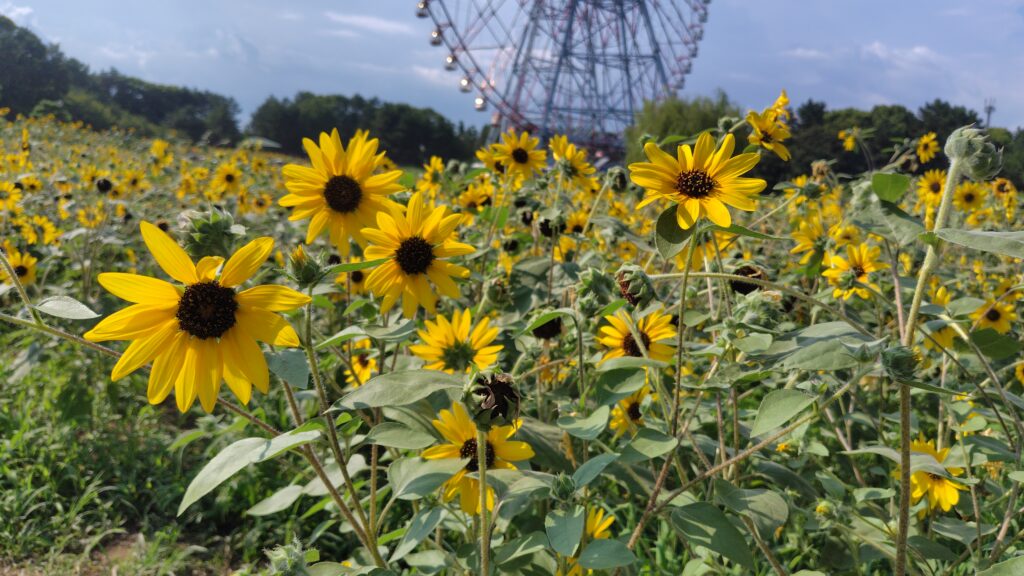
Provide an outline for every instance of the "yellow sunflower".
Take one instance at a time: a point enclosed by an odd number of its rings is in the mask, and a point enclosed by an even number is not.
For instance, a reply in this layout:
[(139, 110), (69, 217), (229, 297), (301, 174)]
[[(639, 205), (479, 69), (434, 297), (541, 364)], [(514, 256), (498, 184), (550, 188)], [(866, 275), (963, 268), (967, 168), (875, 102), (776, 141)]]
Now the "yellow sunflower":
[(531, 136), (528, 132), (522, 132), (517, 135), (514, 130), (510, 130), (502, 136), (502, 142), (494, 145), (494, 160), (504, 165), (510, 175), (517, 175), (527, 179), (536, 172), (543, 170), (546, 162), (546, 150), (538, 149), (539, 139)]
[(353, 344), (350, 355), (351, 361), (350, 367), (345, 371), (346, 383), (354, 387), (358, 387), (367, 382), (377, 370), (377, 359), (370, 355), (372, 344), (371, 339), (365, 338)]
[(214, 174), (210, 184), (212, 191), (216, 197), (221, 197), (226, 193), (237, 194), (241, 187), (242, 174), (238, 167), (233, 163), (225, 163), (218, 166)]
[(860, 129), (856, 127), (845, 130), (840, 130), (837, 137), (842, 141), (843, 149), (848, 152), (855, 150), (858, 141), (860, 137)]
[[(928, 503), (927, 511), (933, 511), (940, 507), (943, 512), (947, 512), (959, 502), (959, 491), (967, 490), (964, 485), (939, 475), (924, 471), (916, 471), (911, 476), (911, 496), (913, 505), (926, 496)], [(949, 446), (940, 451), (936, 450), (932, 440), (925, 441), (923, 437), (911, 442), (911, 453), (929, 454), (942, 465), (948, 454)], [(961, 476), (964, 472), (963, 468), (944, 466), (949, 473), (954, 476)]]
[(1001, 334), (1005, 334), (1011, 330), (1011, 322), (1015, 321), (1017, 317), (1014, 307), (1012, 303), (999, 300), (989, 299), (973, 312), (969, 315), (979, 329), (990, 328)]
[(792, 238), (796, 241), (796, 245), (790, 250), (790, 254), (803, 254), (799, 262), (801, 264), (806, 264), (817, 250), (823, 249), (826, 241), (826, 237), (824, 228), (819, 217), (812, 215), (811, 217), (801, 220), (797, 229), (791, 233)]
[[(478, 452), (478, 431), (462, 403), (454, 402), (450, 410), (441, 410), (438, 418), (431, 422), (447, 443), (426, 449), (421, 456), (425, 459), (468, 459), (464, 468), (447, 480), (443, 489), (444, 501), (451, 501), (455, 496), (459, 496), (460, 506), (464, 513), (475, 515), (479, 513), (479, 480), (468, 475), (479, 471)], [(487, 470), (496, 469), (515, 469), (511, 463), (531, 459), (535, 452), (526, 442), (509, 440), (520, 426), (516, 424), (491, 428), (488, 432), (485, 450)], [(494, 490), (488, 485), (487, 502), (488, 511), (494, 508)]]
[(17, 213), (21, 213), (20, 203), (22, 199), (22, 195), (21, 190), (17, 188), (10, 182), (0, 182), (0, 212)]
[(489, 318), (483, 318), (476, 326), (472, 325), (470, 309), (454, 312), (450, 321), (444, 315), (438, 315), (435, 321), (426, 320), (426, 329), (417, 331), (423, 343), (410, 346), (409, 351), (427, 362), (425, 369), (443, 371), (448, 373), (463, 372), (469, 373), (472, 369), (485, 370), (495, 363), (503, 345), (491, 345), (499, 333), (499, 328), (490, 326)]
[(441, 158), (437, 156), (431, 156), (429, 162), (423, 165), (424, 170), (423, 174), (416, 184), (416, 191), (427, 192), (433, 200), (441, 188), (442, 177), (445, 167)]
[[(28, 252), (22, 252), (16, 249), (13, 244), (6, 240), (3, 243), (2, 248), (10, 265), (22, 286), (27, 286), (33, 284), (36, 279), (36, 267), (38, 260)], [(0, 267), (0, 283), (5, 283), (14, 284), (8, 277), (6, 271)]]
[(349, 142), (347, 148), (342, 145), (338, 131), (334, 129), (331, 134), (321, 133), (319, 147), (311, 139), (303, 138), (303, 144), (313, 167), (289, 164), (282, 169), (289, 193), (278, 201), (281, 206), (293, 208), (290, 221), (310, 219), (305, 242), (310, 245), (325, 228), (329, 231), (330, 240), (344, 258), (350, 251), (350, 237), (363, 246), (366, 242), (361, 229), (374, 224), (377, 213), (399, 211), (399, 205), (386, 197), (404, 189), (398, 181), (402, 174), (399, 169), (374, 175), (374, 169), (384, 161), (383, 153), (377, 154), (379, 140), (368, 138), (365, 132), (357, 133)]
[(612, 410), (608, 427), (614, 431), (614, 437), (617, 439), (626, 433), (635, 434), (643, 424), (643, 405), (648, 396), (655, 397), (650, 392), (649, 387), (645, 384), (644, 386), (626, 398), (618, 402)]
[(981, 184), (971, 181), (964, 181), (956, 187), (954, 191), (953, 202), (958, 209), (965, 212), (972, 212), (980, 209), (984, 204), (985, 199), (987, 195), (987, 188)]
[(832, 226), (829, 230), (829, 236), (835, 242), (837, 247), (841, 247), (860, 244), (861, 242), (861, 234), (859, 228), (853, 224), (837, 223)]
[(933, 159), (937, 154), (940, 148), (937, 140), (937, 136), (935, 132), (929, 132), (920, 138), (917, 143), (916, 149), (916, 153), (921, 163), (926, 163)]
[(371, 242), (363, 253), (368, 260), (387, 259), (384, 263), (374, 268), (366, 279), (366, 287), (377, 296), (383, 298), (381, 309), (386, 314), (401, 297), (403, 314), (411, 319), (420, 305), (432, 314), (436, 312), (437, 297), (431, 289), (430, 283), (434, 283), (442, 295), (452, 298), (459, 297), (459, 290), (452, 277), (467, 278), (470, 270), (448, 262), (445, 258), (470, 254), (475, 250), (472, 246), (454, 240), (454, 232), (462, 217), (458, 214), (448, 214), (445, 207), (428, 207), (421, 192), (416, 192), (410, 199), (406, 213), (392, 215), (382, 211), (377, 213), (377, 228), (364, 228), (361, 233)]
[(787, 148), (782, 142), (790, 137), (790, 132), (788, 127), (778, 120), (777, 112), (772, 107), (764, 110), (760, 114), (752, 110), (748, 112), (746, 119), (752, 130), (748, 137), (748, 142), (773, 152), (784, 161), (790, 160), (790, 153)]
[(693, 150), (688, 144), (677, 147), (677, 157), (673, 158), (652, 142), (646, 143), (644, 150), (649, 162), (632, 163), (629, 167), (633, 182), (646, 189), (648, 195), (637, 205), (638, 209), (659, 200), (664, 199), (677, 203), (676, 220), (681, 229), (689, 229), (704, 215), (717, 225), (728, 228), (732, 222), (727, 205), (746, 211), (753, 211), (756, 207), (755, 198), (766, 186), (765, 180), (739, 177), (757, 165), (760, 156), (754, 152), (732, 156), (736, 141), (731, 133), (726, 135), (720, 148), (716, 151), (714, 139), (705, 131), (699, 136)]
[(207, 256), (195, 264), (180, 246), (153, 224), (141, 222), (142, 236), (158, 265), (171, 277), (185, 286), (177, 286), (159, 279), (127, 273), (101, 273), (98, 278), (100, 284), (113, 294), (134, 304), (107, 317), (83, 336), (90, 341), (133, 340), (112, 370), (111, 380), (119, 380), (152, 360), (147, 399), (153, 404), (161, 403), (174, 388), (178, 409), (186, 412), (198, 397), (204, 409), (209, 413), (215, 405), (222, 381), (226, 381), (229, 387), (244, 405), (248, 403), (253, 385), (262, 392), (267, 393), (269, 382), (268, 368), (257, 339), (275, 346), (298, 347), (299, 340), (294, 330), (278, 312), (295, 309), (309, 302), (309, 297), (287, 287), (272, 285), (257, 286), (238, 292), (236, 288), (252, 276), (271, 253), (274, 242), (270, 237), (257, 238), (234, 253), (226, 262), (221, 257)]
[(591, 186), (592, 175), (597, 171), (586, 159), (587, 151), (568, 141), (567, 135), (560, 135), (552, 138), (549, 144), (555, 164), (558, 182), (560, 186), (572, 186), (580, 190), (586, 190)]
[(825, 262), (829, 267), (822, 273), (834, 287), (833, 297), (847, 300), (854, 295), (864, 299), (870, 298), (871, 292), (868, 287), (872, 288), (876, 291), (880, 290), (877, 284), (871, 281), (870, 273), (888, 268), (888, 264), (879, 260), (881, 251), (879, 247), (866, 244), (846, 246), (847, 259), (834, 253), (825, 257)]
[[(335, 283), (347, 289), (348, 292), (353, 295), (360, 295), (365, 293), (366, 289), (366, 281), (367, 273), (363, 270), (356, 270), (349, 272), (343, 272), (338, 274), (335, 279)], [(365, 261), (359, 257), (351, 257), (348, 263), (359, 263)]]
[(920, 209), (922, 205), (928, 208), (933, 209), (937, 208), (941, 202), (944, 190), (946, 176), (946, 170), (932, 169), (927, 171), (917, 180), (917, 195), (918, 199), (916, 208)]
[[(664, 362), (670, 360), (675, 346), (663, 342), (676, 338), (677, 332), (672, 323), (672, 317), (661, 310), (654, 310), (635, 323), (626, 310), (620, 309), (615, 314), (603, 317), (609, 323), (601, 327), (598, 342), (610, 349), (602, 357), (601, 362), (620, 357), (645, 357)], [(642, 345), (636, 341), (637, 336), (642, 340)]]

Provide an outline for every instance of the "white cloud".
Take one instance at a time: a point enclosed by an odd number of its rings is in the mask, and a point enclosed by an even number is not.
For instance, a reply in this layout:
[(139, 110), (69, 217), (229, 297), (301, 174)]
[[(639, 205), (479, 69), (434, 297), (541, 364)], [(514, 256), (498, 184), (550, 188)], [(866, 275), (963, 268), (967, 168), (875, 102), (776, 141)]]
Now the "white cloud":
[(19, 25), (25, 25), (34, 12), (33, 8), (29, 6), (18, 6), (8, 2), (0, 6), (0, 15), (4, 15)]
[(816, 49), (803, 47), (798, 47), (793, 49), (783, 51), (781, 55), (788, 57), (803, 60), (826, 60), (831, 59), (832, 55), (824, 51)]
[(416, 76), (432, 84), (448, 88), (455, 89), (458, 85), (458, 77), (452, 73), (445, 70), (441, 67), (430, 67), (414, 65), (411, 70)]
[(879, 41), (876, 41), (861, 47), (861, 52), (865, 57), (874, 58), (901, 69), (909, 69), (918, 68), (935, 64), (941, 61), (942, 57), (930, 48), (923, 45), (918, 45), (907, 48), (893, 48)]
[(145, 68), (147, 63), (157, 54), (153, 51), (146, 50), (135, 46), (121, 46), (108, 44), (99, 48), (98, 51), (101, 55), (111, 60), (118, 61), (133, 61), (141, 68)]
[(389, 19), (369, 15), (343, 14), (329, 11), (324, 14), (331, 21), (371, 32), (399, 34), (414, 34), (415, 30), (408, 24)]

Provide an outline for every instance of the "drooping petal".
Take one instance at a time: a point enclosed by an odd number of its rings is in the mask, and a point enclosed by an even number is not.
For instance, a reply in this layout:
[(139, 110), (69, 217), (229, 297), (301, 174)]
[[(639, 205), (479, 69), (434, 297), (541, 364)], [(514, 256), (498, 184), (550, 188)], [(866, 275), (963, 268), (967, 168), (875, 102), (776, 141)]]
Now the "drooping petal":
[(236, 314), (236, 320), (239, 328), (245, 333), (256, 339), (275, 346), (295, 347), (300, 345), (299, 339), (293, 328), (283, 317), (278, 314), (260, 309), (253, 308), (251, 309), (240, 309)]
[(166, 344), (167, 340), (178, 330), (178, 324), (176, 318), (167, 321), (149, 336), (133, 341), (125, 351), (113, 369), (111, 376), (112, 381), (117, 381), (152, 360)]
[(162, 308), (168, 308), (177, 305), (181, 295), (173, 285), (163, 280), (135, 274), (110, 272), (98, 274), (98, 281), (103, 287), (116, 296), (130, 302)]
[(269, 237), (261, 237), (253, 240), (234, 253), (224, 266), (220, 280), (221, 285), (227, 287), (235, 287), (250, 278), (266, 260), (274, 248), (274, 240)]
[(160, 267), (171, 277), (185, 284), (193, 284), (199, 281), (195, 266), (185, 251), (172, 239), (155, 225), (144, 221), (139, 224), (144, 241)]

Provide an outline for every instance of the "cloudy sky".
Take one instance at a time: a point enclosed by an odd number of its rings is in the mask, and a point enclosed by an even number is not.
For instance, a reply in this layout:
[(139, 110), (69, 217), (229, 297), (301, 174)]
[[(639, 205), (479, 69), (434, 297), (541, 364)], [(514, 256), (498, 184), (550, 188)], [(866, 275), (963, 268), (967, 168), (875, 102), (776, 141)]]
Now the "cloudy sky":
[[(243, 121), (268, 95), (289, 96), (300, 90), (371, 96), (433, 108), (456, 120), (482, 125), (487, 117), (472, 110), (472, 97), (457, 91), (458, 74), (442, 71), (443, 49), (428, 46), (429, 22), (414, 17), (414, 0), (298, 0), (286, 3), (273, 0), (181, 0), (170, 2), (51, 0), (0, 0), (0, 11), (95, 69), (113, 68), (151, 81), (203, 88), (233, 96), (243, 107)], [(830, 107), (899, 103), (915, 108), (937, 96), (981, 111), (987, 98), (995, 99), (994, 125), (1024, 126), (1024, 9), (1024, 0), (713, 0), (701, 50), (683, 94), (710, 94), (720, 87), (743, 106), (760, 107), (769, 104), (783, 87), (796, 104), (810, 98), (826, 101)]]

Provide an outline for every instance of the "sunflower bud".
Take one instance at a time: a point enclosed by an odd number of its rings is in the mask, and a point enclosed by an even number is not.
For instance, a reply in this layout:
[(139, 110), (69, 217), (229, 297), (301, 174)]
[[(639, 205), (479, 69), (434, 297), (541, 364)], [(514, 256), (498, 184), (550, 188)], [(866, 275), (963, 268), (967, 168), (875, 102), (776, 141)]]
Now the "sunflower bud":
[(621, 295), (634, 307), (645, 307), (656, 295), (653, 283), (641, 267), (631, 264), (623, 264), (615, 275)]
[(293, 278), (300, 289), (307, 289), (317, 284), (326, 276), (326, 272), (323, 268), (318, 260), (307, 255), (304, 250), (302, 245), (298, 245), (291, 253), (289, 257), (288, 268), (289, 275)]
[(893, 346), (881, 352), (881, 360), (887, 374), (896, 382), (905, 382), (914, 380), (918, 359), (914, 351), (907, 347), (903, 346)]
[(580, 274), (580, 281), (577, 285), (576, 289), (578, 296), (577, 303), (584, 317), (592, 317), (605, 306), (610, 303), (617, 290), (617, 284), (612, 278), (595, 268), (589, 268)]
[(997, 148), (989, 140), (984, 131), (971, 125), (959, 128), (952, 133), (947, 140), (944, 149), (945, 153), (950, 160), (963, 160), (966, 166), (966, 172), (974, 181), (982, 181), (990, 179), (998, 173), (1002, 165), (1002, 150)]
[(494, 425), (513, 425), (518, 420), (521, 397), (510, 374), (500, 373), (496, 374), (482, 374), (477, 377), (472, 392), (474, 399), (472, 405), (476, 406), (473, 417), (477, 424), (484, 428), (489, 428)]
[(233, 253), (232, 247), (236, 237), (244, 235), (245, 230), (243, 226), (235, 224), (231, 215), (214, 208), (208, 213), (195, 215), (190, 221), (190, 229), (185, 242), (187, 251), (193, 256), (197, 258), (208, 256), (219, 256)]
[(555, 476), (551, 485), (550, 494), (552, 499), (563, 502), (567, 502), (571, 501), (576, 489), (575, 484), (572, 477), (562, 472)]

